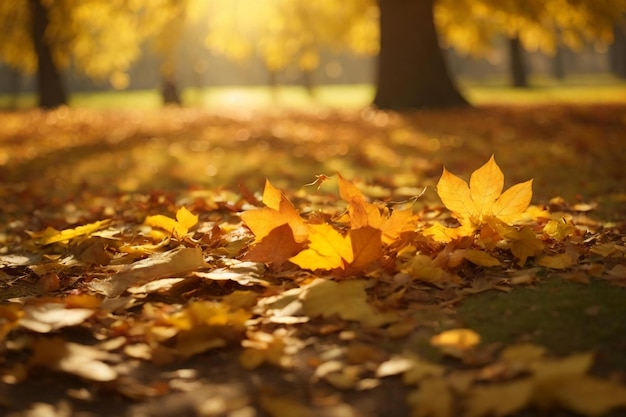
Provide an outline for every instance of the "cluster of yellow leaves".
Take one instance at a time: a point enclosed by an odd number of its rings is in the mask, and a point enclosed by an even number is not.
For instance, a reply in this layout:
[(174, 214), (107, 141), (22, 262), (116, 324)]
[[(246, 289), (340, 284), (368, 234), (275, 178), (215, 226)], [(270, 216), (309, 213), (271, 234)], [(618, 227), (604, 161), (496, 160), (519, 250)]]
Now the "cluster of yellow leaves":
[[(255, 236), (255, 243), (243, 259), (271, 264), (276, 268), (288, 261), (304, 269), (321, 270), (365, 271), (372, 266), (392, 263), (397, 257), (399, 270), (417, 279), (440, 285), (459, 283), (461, 279), (452, 271), (465, 260), (482, 267), (497, 267), (503, 265), (496, 252), (504, 250), (511, 252), (519, 266), (524, 266), (529, 258), (534, 258), (538, 265), (555, 269), (570, 268), (579, 257), (574, 251), (561, 249), (561, 253), (546, 253), (546, 241), (563, 241), (577, 232), (569, 218), (551, 214), (530, 204), (532, 196), (532, 180), (517, 184), (504, 191), (504, 175), (492, 156), (487, 163), (473, 172), (468, 183), (444, 169), (437, 186), (437, 192), (444, 205), (458, 223), (458, 227), (449, 227), (439, 222), (426, 226), (410, 209), (396, 210), (370, 203), (355, 185), (338, 174), (337, 179), (340, 198), (347, 203), (347, 212), (328, 222), (314, 216), (312, 220), (304, 219), (286, 196), (267, 180), (263, 196), (264, 208), (241, 213), (241, 218)], [(420, 229), (425, 239), (432, 239), (436, 245), (445, 244), (445, 249), (434, 258), (431, 251), (420, 249), (420, 244), (407, 238)]]
[(384, 246), (396, 241), (402, 232), (412, 230), (415, 225), (415, 219), (410, 211), (381, 212), (379, 207), (366, 201), (365, 196), (351, 183), (339, 175), (338, 180), (340, 195), (348, 204), (348, 214), (349, 230), (343, 233), (327, 223), (316, 223), (304, 220), (286, 196), (267, 181), (263, 196), (263, 202), (267, 207), (242, 213), (241, 218), (256, 237), (256, 245), (246, 254), (245, 259), (281, 266), (287, 260), (304, 269), (315, 270), (353, 269), (362, 270), (381, 259)]

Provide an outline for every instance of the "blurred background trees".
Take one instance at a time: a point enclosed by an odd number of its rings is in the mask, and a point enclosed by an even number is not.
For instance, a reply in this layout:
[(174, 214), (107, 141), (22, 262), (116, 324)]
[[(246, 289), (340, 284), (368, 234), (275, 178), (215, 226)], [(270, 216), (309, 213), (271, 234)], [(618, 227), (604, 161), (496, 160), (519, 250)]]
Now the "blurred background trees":
[(281, 73), (297, 73), (300, 83), (312, 93), (316, 84), (315, 75), (320, 67), (331, 73), (333, 66), (324, 62), (327, 57), (368, 56), (376, 61), (376, 75), (370, 80), (377, 87), (374, 102), (378, 107), (397, 109), (460, 106), (468, 104), (457, 88), (449, 61), (451, 48), (458, 54), (487, 59), (503, 47), (508, 49), (511, 84), (521, 87), (528, 86), (527, 51), (539, 51), (553, 55), (553, 73), (558, 77), (565, 77), (564, 54), (588, 44), (611, 46), (611, 64), (616, 73), (624, 75), (626, 66), (624, 32), (626, 0), (360, 0), (263, 0), (16, 0), (0, 2), (0, 60), (14, 69), (11, 87), (14, 93), (19, 92), (21, 75), (35, 75), (39, 106), (49, 108), (67, 104), (68, 94), (63, 75), (68, 69), (89, 79), (107, 83), (115, 89), (124, 89), (141, 80), (129, 77), (134, 64), (145, 55), (157, 57), (159, 87), (164, 103), (181, 104), (181, 93), (178, 75), (182, 69), (217, 75), (219, 68), (209, 67), (209, 57), (221, 57), (245, 67), (260, 66), (264, 68), (268, 85), (277, 83)]

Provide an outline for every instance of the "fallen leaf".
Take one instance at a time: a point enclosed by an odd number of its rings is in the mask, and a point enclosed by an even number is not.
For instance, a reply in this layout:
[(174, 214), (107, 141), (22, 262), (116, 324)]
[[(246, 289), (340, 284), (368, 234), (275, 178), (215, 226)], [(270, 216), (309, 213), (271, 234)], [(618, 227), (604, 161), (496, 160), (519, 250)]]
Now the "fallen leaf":
[(205, 279), (220, 281), (230, 280), (244, 286), (249, 286), (260, 285), (266, 287), (270, 285), (268, 281), (261, 279), (266, 269), (265, 265), (259, 262), (241, 261), (234, 261), (229, 266), (222, 268), (217, 268), (208, 272), (196, 271), (192, 273), (192, 275)]
[(465, 350), (473, 347), (480, 343), (480, 335), (471, 329), (453, 329), (442, 332), (430, 338), (430, 342), (433, 346), (449, 348), (450, 347), (461, 350)]
[(626, 253), (626, 247), (613, 243), (605, 243), (603, 244), (594, 245), (590, 250), (590, 253), (596, 254), (605, 257), (610, 257), (614, 256), (619, 257), (623, 257)]
[(452, 212), (454, 217), (462, 224), (470, 224), (476, 228), (485, 222), (489, 217), (494, 217), (506, 223), (511, 223), (518, 220), (529, 205), (532, 197), (532, 180), (519, 184), (514, 185), (503, 193), (504, 177), (493, 156), (487, 163), (471, 174), (469, 185), (462, 179), (452, 174), (444, 168), (443, 173), (437, 185), (437, 192), (443, 203)]
[(59, 337), (47, 338), (49, 337), (39, 337), (34, 340), (32, 348), (33, 354), (29, 363), (30, 366), (43, 366), (54, 370), (58, 370), (90, 380), (103, 382), (115, 380), (118, 376), (116, 370), (104, 361), (115, 359), (116, 356), (104, 351), (102, 351), (94, 347), (65, 341)]
[(178, 330), (176, 337), (175, 352), (183, 357), (189, 357), (213, 349), (223, 347), (231, 343), (238, 342), (244, 335), (246, 321), (251, 317), (251, 313), (242, 309), (233, 309), (228, 304), (208, 301), (198, 301), (190, 303), (181, 311), (163, 318), (164, 324), (168, 324)]
[(557, 220), (549, 220), (544, 227), (543, 230), (545, 234), (556, 240), (562, 240), (574, 233), (576, 229), (572, 223), (563, 219)]
[(556, 255), (546, 255), (536, 258), (535, 263), (541, 266), (552, 269), (566, 269), (574, 265), (577, 260), (568, 253), (564, 253)]
[(507, 382), (502, 382), (485, 386), (472, 386), (467, 394), (465, 403), (466, 417), (484, 417), (489, 416), (504, 417), (515, 413), (523, 409), (530, 403), (533, 392), (533, 381), (529, 378), (524, 378), (519, 380)]
[(109, 278), (91, 282), (88, 287), (94, 291), (110, 297), (116, 297), (120, 295), (128, 288), (132, 286), (138, 286), (157, 279), (187, 274), (192, 271), (206, 266), (203, 256), (202, 251), (199, 247), (190, 248), (186, 247), (182, 247), (162, 253), (153, 254), (148, 258), (136, 262), (130, 265), (126, 270), (116, 273)]
[(621, 264), (617, 264), (612, 268), (610, 270), (606, 271), (606, 275), (612, 279), (626, 279), (626, 265)]
[(342, 199), (348, 203), (348, 213), (350, 220), (350, 225), (352, 229), (357, 229), (369, 226), (375, 228), (379, 228), (382, 222), (382, 218), (378, 207), (372, 204), (367, 202), (365, 197), (355, 185), (348, 181), (338, 174), (338, 178), (339, 192)]
[(12, 329), (18, 325), (19, 321), (23, 316), (24, 312), (21, 305), (14, 303), (10, 303), (12, 304), (0, 305), (0, 342), (2, 342)]
[(300, 216), (293, 205), (282, 192), (277, 189), (266, 179), (263, 200), (267, 207), (259, 209), (247, 211), (240, 214), (240, 217), (255, 236), (256, 242), (260, 242), (264, 238), (269, 235), (271, 231), (287, 223), (292, 230), (295, 242), (302, 243), (307, 239), (307, 227), (304, 221)]
[(367, 327), (376, 327), (394, 320), (394, 315), (378, 313), (367, 301), (366, 289), (372, 284), (364, 280), (359, 280), (336, 282), (328, 280), (317, 279), (302, 293), (301, 297), (305, 314), (311, 317), (321, 317), (328, 318), (336, 315), (343, 320), (356, 321)]
[(193, 227), (198, 221), (198, 216), (193, 214), (187, 209), (185, 207), (181, 207), (176, 214), (176, 219), (171, 218), (163, 215), (155, 215), (146, 217), (144, 221), (145, 224), (150, 226), (162, 229), (177, 238), (181, 238), (188, 233), (189, 228)]
[(331, 226), (327, 224), (313, 224), (308, 227), (309, 242), (306, 249), (289, 259), (293, 263), (304, 269), (315, 270), (331, 270), (337, 268), (343, 268), (345, 263), (351, 263), (353, 260), (353, 251), (350, 236), (343, 236)]
[(275, 267), (279, 267), (292, 257), (304, 249), (305, 245), (296, 241), (293, 235), (293, 231), (290, 225), (286, 223), (275, 228), (266, 236), (262, 238), (260, 242), (254, 244), (242, 259), (244, 260), (267, 263)]
[(463, 250), (463, 257), (467, 260), (476, 265), (488, 267), (499, 266), (501, 265), (498, 259), (483, 251), (475, 250), (471, 249)]
[(411, 417), (449, 417), (453, 416), (454, 406), (454, 400), (451, 391), (446, 382), (443, 378), (428, 378), (421, 382), (418, 389), (409, 393), (406, 400), (412, 410)]
[(618, 407), (626, 408), (626, 386), (615, 382), (601, 379), (587, 375), (570, 378), (562, 379), (559, 384), (551, 387), (552, 391), (552, 395), (557, 403), (561, 406), (578, 414), (590, 417), (595, 417), (604, 415)]
[(54, 243), (65, 243), (74, 238), (90, 235), (103, 228), (107, 227), (111, 222), (111, 220), (102, 220), (73, 228), (60, 231), (53, 228), (49, 227), (42, 232), (29, 232), (30, 236), (38, 240), (41, 245), (46, 245)]
[(511, 252), (518, 260), (517, 264), (520, 266), (524, 266), (528, 258), (539, 255), (544, 250), (544, 245), (542, 241), (538, 239), (534, 231), (528, 227), (523, 227), (516, 233), (517, 234), (509, 239), (511, 240), (510, 247)]
[(43, 304), (28, 305), (24, 307), (24, 314), (19, 321), (20, 326), (39, 333), (47, 333), (65, 327), (79, 325), (94, 314), (96, 310), (83, 308), (67, 308), (63, 303), (45, 303)]
[(363, 228), (355, 229), (350, 230), (349, 235), (353, 253), (353, 258), (349, 265), (355, 269), (364, 269), (381, 258), (382, 254), (381, 231), (377, 229), (368, 226)]
[(446, 286), (451, 284), (455, 285), (461, 283), (461, 278), (444, 270), (431, 259), (430, 256), (418, 253), (411, 258), (402, 268), (402, 272), (407, 274), (413, 278), (418, 280), (440, 286)]
[(314, 417), (315, 415), (312, 409), (308, 408), (307, 406), (291, 397), (265, 394), (260, 396), (259, 403), (261, 409), (271, 417)]

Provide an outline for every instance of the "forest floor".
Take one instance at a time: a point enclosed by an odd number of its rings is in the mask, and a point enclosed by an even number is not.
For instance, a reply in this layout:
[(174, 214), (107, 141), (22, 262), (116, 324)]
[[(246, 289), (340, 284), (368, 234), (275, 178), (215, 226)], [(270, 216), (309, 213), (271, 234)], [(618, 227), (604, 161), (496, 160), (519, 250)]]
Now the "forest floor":
[[(159, 111), (72, 110), (0, 112), (0, 414), (9, 416), (221, 416), (240, 417), (327, 416), (331, 417), (537, 415), (626, 415), (626, 128), (626, 104), (586, 105), (481, 106), (473, 109), (398, 114), (369, 110), (276, 111), (167, 109)], [(480, 219), (470, 234), (452, 239), (430, 237), (426, 231), (436, 223), (452, 226), (465, 221), (439, 197), (443, 168), (466, 180), (493, 155), (504, 175), (505, 188), (532, 179), (532, 213), (512, 227)], [(348, 255), (332, 243), (327, 267), (289, 257), (309, 249), (324, 226), (324, 239), (351, 243)], [(356, 230), (377, 238), (376, 254), (363, 263)], [(411, 213), (396, 230), (382, 225), (399, 221), (402, 212)], [(358, 229), (356, 207), (368, 213)], [(298, 240), (298, 228), (307, 229), (308, 237)], [(531, 251), (520, 260), (519, 244)]]

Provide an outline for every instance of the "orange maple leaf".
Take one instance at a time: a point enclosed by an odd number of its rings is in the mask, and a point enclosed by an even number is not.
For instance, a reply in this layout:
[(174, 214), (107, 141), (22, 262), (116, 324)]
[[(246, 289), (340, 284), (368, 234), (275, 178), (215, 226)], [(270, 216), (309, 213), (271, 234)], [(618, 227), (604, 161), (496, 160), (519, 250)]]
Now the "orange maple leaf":
[(359, 269), (363, 269), (381, 258), (382, 254), (381, 231), (371, 227), (365, 227), (363, 228), (350, 230), (349, 234), (353, 253), (353, 259), (350, 265), (354, 268)]
[(410, 209), (404, 210), (395, 210), (389, 214), (387, 210), (386, 213), (381, 213), (381, 209), (377, 206), (368, 202), (366, 198), (356, 186), (338, 174), (338, 182), (340, 195), (342, 199), (348, 203), (348, 213), (351, 229), (359, 229), (368, 227), (380, 230), (382, 242), (388, 245), (397, 240), (402, 232), (414, 230), (417, 220)]
[(463, 225), (470, 225), (478, 227), (490, 218), (496, 218), (508, 224), (520, 220), (522, 214), (529, 206), (532, 196), (532, 179), (511, 187), (503, 193), (504, 176), (492, 155), (488, 162), (472, 173), (469, 184), (445, 169), (437, 185), (437, 192), (443, 203), (452, 212), (454, 217)]
[(303, 243), (299, 243), (295, 241), (290, 225), (286, 223), (272, 230), (271, 232), (249, 250), (242, 259), (249, 261), (267, 263), (277, 267), (285, 263), (291, 257), (295, 255), (305, 247)]
[(380, 228), (382, 217), (377, 206), (367, 202), (366, 198), (356, 186), (338, 174), (338, 180), (339, 192), (342, 199), (348, 203), (348, 213), (350, 220), (350, 225), (352, 229), (357, 229), (368, 226), (376, 228)]
[(295, 242), (301, 243), (307, 240), (307, 227), (304, 221), (300, 216), (291, 202), (283, 193), (266, 180), (263, 198), (263, 202), (267, 207), (242, 213), (240, 217), (255, 236), (255, 241), (259, 242), (268, 235), (275, 229), (287, 223), (292, 231)]

